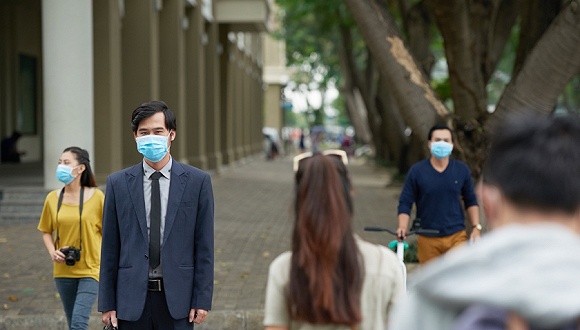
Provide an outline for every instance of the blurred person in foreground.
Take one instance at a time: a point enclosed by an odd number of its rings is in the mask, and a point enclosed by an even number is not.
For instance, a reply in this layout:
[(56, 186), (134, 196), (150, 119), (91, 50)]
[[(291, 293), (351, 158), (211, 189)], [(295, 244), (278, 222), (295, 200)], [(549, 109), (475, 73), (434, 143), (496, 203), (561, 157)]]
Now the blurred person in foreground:
[(579, 329), (580, 311), (580, 212), (580, 118), (576, 115), (544, 117), (529, 115), (510, 116), (493, 132), (488, 157), (483, 169), (483, 182), (478, 188), (487, 221), (492, 231), (475, 244), (462, 247), (447, 254), (445, 258), (430, 263), (413, 275), (409, 298), (396, 308), (390, 321), (393, 329)]
[(267, 330), (294, 329), (349, 329), (370, 330), (381, 329), (386, 326), (388, 311), (402, 292), (403, 284), (402, 272), (395, 254), (385, 247), (366, 242), (352, 232), (353, 203), (351, 196), (351, 184), (345, 164), (347, 160), (346, 152), (340, 150), (325, 151), (327, 155), (307, 153), (295, 156), (295, 218), (291, 250), (280, 255), (270, 265), (266, 292), (264, 325)]
[(56, 174), (57, 179), (64, 184), (63, 188), (51, 191), (46, 197), (43, 209), (37, 229), (42, 232), (42, 238), (45, 246), (54, 265), (53, 275), (64, 309), (69, 329), (79, 330), (88, 329), (88, 325), (92, 307), (97, 298), (102, 234), (102, 220), (104, 196), (103, 192), (97, 188), (96, 181), (90, 165), (89, 155), (87, 151), (78, 147), (69, 147), (64, 150), (59, 159)]

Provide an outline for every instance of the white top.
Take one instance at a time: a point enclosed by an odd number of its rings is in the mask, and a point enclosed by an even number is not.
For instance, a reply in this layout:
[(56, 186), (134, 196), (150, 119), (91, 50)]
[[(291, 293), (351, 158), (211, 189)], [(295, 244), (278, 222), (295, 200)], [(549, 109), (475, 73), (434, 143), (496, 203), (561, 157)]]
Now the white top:
[[(355, 235), (356, 242), (363, 260), (365, 273), (361, 295), (361, 308), (363, 320), (359, 328), (361, 330), (370, 330), (385, 329), (387, 324), (387, 317), (394, 302), (404, 291), (402, 270), (395, 253), (383, 246), (377, 245), (364, 241)], [(312, 329), (345, 330), (351, 328), (340, 325), (316, 325), (293, 321), (289, 319), (284, 291), (289, 280), (291, 256), (291, 252), (287, 251), (278, 256), (270, 265), (266, 293), (264, 326), (286, 326), (292, 329), (308, 330)]]

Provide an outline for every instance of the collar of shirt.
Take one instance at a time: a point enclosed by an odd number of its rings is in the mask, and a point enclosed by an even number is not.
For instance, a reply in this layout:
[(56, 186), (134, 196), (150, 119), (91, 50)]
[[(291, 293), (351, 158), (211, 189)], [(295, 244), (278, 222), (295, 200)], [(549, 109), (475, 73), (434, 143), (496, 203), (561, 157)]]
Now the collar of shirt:
[[(167, 164), (159, 171), (165, 178), (170, 179), (171, 170), (172, 166), (172, 159), (171, 156)], [(148, 164), (144, 161), (142, 163), (145, 176), (148, 178), (157, 170), (154, 169)]]

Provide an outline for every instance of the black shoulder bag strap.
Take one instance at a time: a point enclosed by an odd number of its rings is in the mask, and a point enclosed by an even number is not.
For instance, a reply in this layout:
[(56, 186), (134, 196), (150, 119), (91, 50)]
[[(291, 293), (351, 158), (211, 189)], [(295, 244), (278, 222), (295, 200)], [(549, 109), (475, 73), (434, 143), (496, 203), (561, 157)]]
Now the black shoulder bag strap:
[[(80, 190), (79, 207), (79, 236), (80, 238), (79, 245), (80, 243), (79, 250), (82, 250), (82, 220), (81, 222), (84, 200), (84, 188), (82, 185)], [(65, 188), (64, 186), (60, 192), (57, 206), (56, 223), (56, 235), (55, 246), (58, 246), (60, 239), (59, 235), (58, 214), (60, 210), (62, 204), (64, 193)]]

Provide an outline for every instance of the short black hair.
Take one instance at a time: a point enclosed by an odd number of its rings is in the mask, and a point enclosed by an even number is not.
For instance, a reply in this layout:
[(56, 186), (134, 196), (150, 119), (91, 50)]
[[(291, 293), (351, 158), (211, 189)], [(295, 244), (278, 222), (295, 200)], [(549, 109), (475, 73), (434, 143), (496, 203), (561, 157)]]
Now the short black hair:
[(519, 206), (547, 211), (557, 211), (572, 214), (580, 210), (580, 117), (576, 114), (572, 114), (546, 117), (535, 114), (519, 114), (510, 116), (496, 126), (496, 130), (492, 133), (490, 146), (486, 161), (483, 167), (483, 181), (499, 188), (509, 201)]
[(132, 131), (136, 133), (140, 122), (144, 119), (148, 118), (159, 112), (163, 112), (165, 117), (165, 125), (168, 130), (176, 130), (176, 118), (165, 102), (161, 101), (152, 101), (143, 103), (136, 108), (132, 113), (131, 121)]
[(436, 124), (429, 130), (428, 135), (428, 141), (430, 141), (431, 140), (433, 131), (438, 130), (448, 130), (451, 134), (452, 140), (453, 142), (453, 132), (447, 125), (443, 124)]

